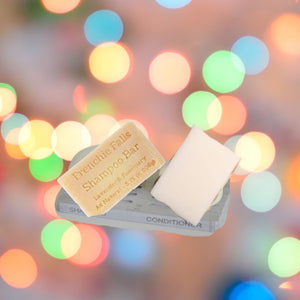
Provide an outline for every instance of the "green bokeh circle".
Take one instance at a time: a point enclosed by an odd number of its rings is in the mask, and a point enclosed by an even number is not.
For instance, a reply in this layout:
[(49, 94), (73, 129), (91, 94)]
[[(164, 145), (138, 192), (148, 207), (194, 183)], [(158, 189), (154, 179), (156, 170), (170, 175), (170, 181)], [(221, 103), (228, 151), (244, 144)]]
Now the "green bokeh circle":
[(69, 221), (61, 219), (57, 219), (50, 222), (44, 227), (41, 233), (41, 242), (43, 247), (48, 254), (58, 259), (66, 259), (61, 247), (61, 240), (64, 234), (69, 228), (73, 226), (73, 223)]
[(91, 116), (98, 114), (114, 115), (114, 109), (112, 105), (109, 101), (102, 99), (94, 99), (89, 101), (88, 101), (86, 105), (86, 111), (80, 115), (80, 121), (83, 123), (88, 120)]
[(222, 50), (213, 53), (208, 57), (204, 63), (203, 68), (203, 77), (207, 85), (212, 89), (220, 93), (228, 93), (233, 91), (240, 87), (244, 79), (245, 73), (245, 68), (243, 63), (241, 59), (235, 54), (229, 51)]
[(48, 182), (56, 179), (61, 173), (63, 169), (63, 160), (60, 158), (54, 153), (51, 154), (51, 155), (43, 159), (29, 159), (29, 169), (33, 177), (38, 180), (44, 182)]
[(286, 237), (277, 241), (271, 248), (269, 252), (268, 259), (268, 265), (271, 271), (275, 274), (280, 277), (288, 277), (292, 276), (296, 274), (300, 271), (300, 241), (293, 237)]
[(215, 95), (209, 92), (203, 91), (198, 91), (189, 95), (185, 100), (182, 106), (182, 115), (185, 123), (191, 128), (194, 124), (203, 130), (207, 130), (211, 128), (207, 118), (207, 112), (209, 107), (211, 103), (217, 99)]
[(11, 85), (4, 83), (0, 83), (0, 88), (4, 88), (9, 90), (14, 93), (15, 96), (17, 97), (16, 91), (15, 90)]

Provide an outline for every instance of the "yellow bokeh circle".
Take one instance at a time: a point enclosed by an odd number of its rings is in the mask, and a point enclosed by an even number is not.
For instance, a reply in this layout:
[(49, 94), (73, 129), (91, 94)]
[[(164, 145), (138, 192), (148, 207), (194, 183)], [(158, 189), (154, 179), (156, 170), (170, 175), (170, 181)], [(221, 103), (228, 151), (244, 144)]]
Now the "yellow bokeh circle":
[(114, 83), (124, 79), (128, 74), (130, 70), (131, 64), (131, 57), (127, 48), (123, 45), (119, 43), (113, 43), (110, 42), (101, 44), (95, 48), (94, 48), (89, 57), (89, 68), (92, 75), (98, 80), (105, 83)]
[(96, 145), (101, 143), (108, 137), (113, 126), (117, 124), (117, 121), (112, 117), (108, 115), (102, 114), (96, 114), (88, 119), (84, 124), (89, 131), (91, 135), (92, 143), (92, 145)]
[(174, 94), (179, 92), (183, 90), (188, 84), (190, 80), (191, 76), (191, 67), (187, 59), (181, 54), (176, 52), (171, 51), (167, 51), (157, 55), (150, 63), (149, 72), (149, 78), (152, 86), (157, 90), (162, 93), (167, 94)]
[(42, 159), (47, 157), (53, 153), (53, 150), (51, 144), (51, 140), (54, 129), (52, 125), (48, 122), (43, 120), (33, 120), (24, 124), (24, 125), (19, 132), (19, 145), (20, 149), (26, 157), (34, 159)]
[(16, 109), (17, 100), (16, 95), (13, 91), (9, 89), (4, 87), (0, 87), (0, 121), (2, 120), (8, 115), (14, 112)]
[(76, 121), (65, 121), (55, 128), (52, 137), (52, 146), (56, 154), (60, 157), (66, 160), (71, 160), (78, 152), (87, 147), (91, 146), (91, 136), (87, 128), (83, 124)]

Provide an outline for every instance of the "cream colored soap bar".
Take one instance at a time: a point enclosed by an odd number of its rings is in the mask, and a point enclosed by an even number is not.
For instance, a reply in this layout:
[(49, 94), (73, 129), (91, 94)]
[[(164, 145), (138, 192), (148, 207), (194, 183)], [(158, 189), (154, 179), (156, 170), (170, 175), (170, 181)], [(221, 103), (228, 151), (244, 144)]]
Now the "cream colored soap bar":
[(128, 122), (116, 132), (105, 140), (104, 142), (58, 179), (60, 184), (76, 203), (77, 202), (87, 216), (92, 216), (106, 213), (108, 211), (131, 191), (153, 174), (157, 170), (164, 164), (164, 159), (150, 142), (136, 126), (133, 122)]
[(224, 186), (237, 165), (240, 159), (237, 155), (227, 148), (207, 135), (195, 125), (191, 130), (186, 139), (172, 159), (166, 169), (153, 188), (151, 194), (158, 200), (168, 205), (175, 213), (196, 226), (199, 222), (203, 215), (210, 207), (220, 191)]

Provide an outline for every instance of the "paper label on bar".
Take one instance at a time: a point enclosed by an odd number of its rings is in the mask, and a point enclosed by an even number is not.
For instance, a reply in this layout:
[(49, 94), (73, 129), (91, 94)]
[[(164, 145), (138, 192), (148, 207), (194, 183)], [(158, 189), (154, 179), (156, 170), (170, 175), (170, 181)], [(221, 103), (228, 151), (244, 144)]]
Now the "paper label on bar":
[(76, 203), (78, 203), (87, 216), (92, 216), (106, 213), (108, 211), (130, 192), (149, 177), (163, 165), (165, 161), (158, 151), (136, 126), (133, 122), (128, 122), (116, 132), (105, 140), (102, 144), (95, 149), (58, 179), (60, 184)]

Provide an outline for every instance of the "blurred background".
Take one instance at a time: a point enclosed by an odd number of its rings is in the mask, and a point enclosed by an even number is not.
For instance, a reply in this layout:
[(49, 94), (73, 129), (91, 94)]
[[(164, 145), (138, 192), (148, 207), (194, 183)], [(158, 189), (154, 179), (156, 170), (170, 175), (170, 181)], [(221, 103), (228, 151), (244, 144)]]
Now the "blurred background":
[[(83, 299), (87, 300), (102, 299), (246, 300), (299, 299), (300, 295), (300, 140), (300, 3), (296, 0), (254, 0), (250, 1), (228, 0), (130, 0), (9, 0), (0, 3), (0, 119), (1, 123), (0, 160), (0, 299)], [(226, 224), (211, 236), (195, 238), (155, 231), (127, 230), (81, 224), (58, 218), (54, 208), (55, 198), (60, 188), (56, 180), (67, 168), (72, 157), (83, 148), (100, 143), (127, 119), (133, 119), (168, 161), (184, 140), (192, 125), (196, 124), (208, 134), (241, 156), (240, 165), (231, 178), (231, 200)]]

